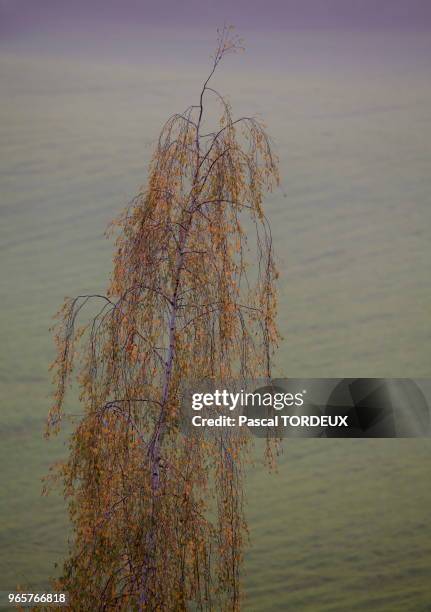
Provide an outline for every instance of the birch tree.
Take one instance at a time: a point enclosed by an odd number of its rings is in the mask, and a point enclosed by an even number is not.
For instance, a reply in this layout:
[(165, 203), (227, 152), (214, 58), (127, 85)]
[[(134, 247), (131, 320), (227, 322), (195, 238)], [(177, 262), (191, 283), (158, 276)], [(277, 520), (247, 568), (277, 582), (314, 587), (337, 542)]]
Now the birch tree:
[[(249, 439), (247, 435), (185, 436), (179, 427), (180, 389), (186, 379), (221, 380), (271, 375), (271, 356), (277, 340), (275, 278), (271, 233), (263, 208), (263, 195), (278, 183), (277, 162), (263, 125), (255, 117), (234, 118), (227, 100), (210, 85), (222, 58), (240, 48), (240, 42), (228, 27), (221, 29), (210, 72), (203, 84), (196, 104), (169, 118), (162, 129), (151, 161), (147, 183), (112, 226), (117, 235), (112, 274), (106, 295), (83, 295), (64, 301), (55, 330), (57, 356), (54, 363), (55, 399), (48, 418), (48, 435), (57, 432), (65, 418), (64, 401), (69, 385), (76, 380), (80, 388), (81, 416), (74, 421), (68, 458), (56, 472), (63, 484), (73, 529), (69, 553), (56, 587), (70, 593), (72, 610), (239, 610), (241, 601), (240, 569), (247, 532), (243, 509), (243, 468)], [(220, 118), (209, 132), (208, 101), (211, 95), (220, 103)], [(85, 306), (92, 302), (98, 312), (82, 323)], [(253, 230), (253, 248), (248, 250), (244, 219)]]

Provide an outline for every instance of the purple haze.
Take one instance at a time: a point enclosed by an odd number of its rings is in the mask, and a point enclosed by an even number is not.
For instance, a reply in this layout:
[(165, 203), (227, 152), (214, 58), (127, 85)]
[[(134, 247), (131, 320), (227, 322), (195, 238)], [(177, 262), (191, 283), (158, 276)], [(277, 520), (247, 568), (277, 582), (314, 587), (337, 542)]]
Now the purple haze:
[(401, 29), (427, 29), (431, 27), (431, 0), (234, 0), (75, 0), (71, 3), (64, 0), (0, 0), (0, 32), (3, 38), (13, 38), (15, 34), (43, 32), (55, 29), (73, 29), (77, 27), (93, 27), (96, 35), (98, 26), (123, 26), (130, 25), (167, 27), (200, 26), (213, 28), (225, 21), (235, 24), (238, 29), (316, 29), (320, 28)]

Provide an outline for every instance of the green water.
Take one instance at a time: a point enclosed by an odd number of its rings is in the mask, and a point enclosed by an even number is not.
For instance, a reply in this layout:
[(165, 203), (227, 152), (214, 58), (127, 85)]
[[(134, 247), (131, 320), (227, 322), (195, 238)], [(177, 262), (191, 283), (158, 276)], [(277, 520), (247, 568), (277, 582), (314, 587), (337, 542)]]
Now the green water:
[[(259, 112), (266, 118), (280, 155), (283, 186), (267, 203), (280, 269), (280, 327), (284, 337), (276, 360), (280, 376), (431, 376), (430, 360), (431, 88), (426, 71), (412, 59), (410, 68), (396, 64), (313, 69), (309, 66), (282, 77), (265, 72), (223, 76), (219, 83), (239, 112)], [(179, 82), (176, 75), (131, 65), (97, 64), (5, 52), (0, 60), (2, 103), (0, 107), (1, 174), (0, 243), (1, 266), (0, 441), (0, 589), (12, 589), (19, 583), (34, 588), (45, 586), (65, 551), (68, 523), (60, 496), (40, 497), (41, 479), (51, 463), (65, 452), (62, 439), (44, 442), (42, 434), (50, 389), (47, 367), (54, 354), (48, 326), (64, 295), (104, 291), (113, 246), (102, 237), (106, 225), (145, 180), (146, 165), (160, 125), (169, 114), (188, 105), (199, 81), (191, 69)], [(286, 444), (278, 474), (268, 475), (258, 467), (249, 475), (248, 502), (252, 546), (245, 559), (246, 610), (429, 610), (431, 598), (428, 571), (431, 560), (431, 531), (429, 526), (431, 447), (429, 441), (299, 440)]]

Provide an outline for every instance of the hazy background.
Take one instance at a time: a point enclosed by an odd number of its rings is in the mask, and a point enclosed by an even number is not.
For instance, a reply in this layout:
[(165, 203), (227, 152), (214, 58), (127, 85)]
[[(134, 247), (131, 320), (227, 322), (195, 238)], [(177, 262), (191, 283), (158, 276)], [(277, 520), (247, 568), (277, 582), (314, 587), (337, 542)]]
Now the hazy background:
[[(42, 433), (50, 389), (47, 368), (54, 354), (48, 327), (64, 295), (105, 290), (113, 245), (102, 237), (105, 226), (145, 181), (148, 160), (163, 120), (196, 100), (214, 43), (216, 25), (234, 22), (247, 47), (246, 53), (226, 58), (214, 83), (230, 100), (236, 114), (256, 114), (265, 119), (280, 157), (283, 187), (266, 202), (280, 268), (280, 327), (284, 338), (277, 356), (278, 374), (291, 377), (430, 376), (431, 105), (431, 6), (429, 2), (390, 1), (216, 2), (73, 2), (0, 0), (0, 253), (1, 257), (0, 450), (0, 589), (13, 589), (17, 583), (42, 589), (65, 551), (67, 520), (59, 497), (40, 498), (40, 478), (64, 451), (62, 440), (43, 442)], [(267, 477), (259, 467), (250, 474), (248, 493), (252, 547), (245, 560), (246, 610), (429, 610), (431, 546), (429, 518), (431, 446), (428, 440), (289, 440), (277, 474)]]

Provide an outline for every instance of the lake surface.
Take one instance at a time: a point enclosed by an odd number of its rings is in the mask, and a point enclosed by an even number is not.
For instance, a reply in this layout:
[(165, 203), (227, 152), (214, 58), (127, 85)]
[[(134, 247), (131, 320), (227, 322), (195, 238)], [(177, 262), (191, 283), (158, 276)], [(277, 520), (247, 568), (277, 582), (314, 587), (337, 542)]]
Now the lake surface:
[[(284, 38), (258, 43), (255, 51), (233, 59), (217, 79), (218, 89), (227, 93), (237, 115), (258, 113), (265, 119), (280, 157), (282, 188), (268, 199), (266, 208), (272, 227), (280, 274), (280, 327), (283, 337), (276, 361), (278, 375), (296, 377), (431, 377), (431, 242), (431, 85), (429, 76), (430, 38), (420, 34), (400, 40), (396, 34), (339, 37), (303, 33), (288, 43)], [(47, 443), (41, 438), (50, 388), (47, 368), (54, 355), (49, 326), (65, 295), (104, 291), (110, 269), (112, 246), (103, 236), (104, 228), (145, 182), (147, 165), (159, 129), (168, 116), (194, 102), (205, 71), (202, 61), (156, 67), (149, 61), (59, 55), (3, 46), (0, 61), (1, 94), (0, 117), (1, 166), (0, 217), (1, 294), (0, 413), (0, 589), (12, 589), (18, 583), (34, 587), (46, 584), (65, 551), (67, 523), (62, 502), (56, 495), (42, 499), (40, 478), (65, 450), (61, 438)], [(305, 610), (345, 610), (346, 599), (330, 601), (330, 591), (311, 593), (309, 584), (333, 562), (333, 585), (337, 568), (347, 564), (361, 578), (349, 590), (355, 593), (393, 554), (401, 557), (399, 575), (410, 579), (411, 563), (422, 562), (415, 570), (411, 595), (426, 600), (425, 564), (431, 562), (429, 521), (431, 449), (428, 441), (336, 441), (295, 442), (281, 460), (282, 477), (267, 479), (260, 468), (251, 475), (250, 510), (253, 551), (247, 558), (247, 586), (252, 610), (274, 610), (289, 603)], [(376, 526), (356, 552), (343, 550), (349, 531), (357, 537), (363, 520), (359, 508), (366, 504), (365, 518)], [(347, 512), (338, 522), (334, 516), (329, 530), (321, 529), (317, 549), (309, 546), (319, 520), (318, 506), (325, 512)], [(288, 507), (290, 521), (302, 521), (296, 540), (280, 517)], [(380, 532), (386, 538), (379, 557), (375, 544)], [(326, 460), (333, 476), (315, 473)], [(303, 557), (312, 549), (321, 565)], [(348, 488), (352, 469), (359, 486)], [(373, 609), (386, 609), (383, 595)], [(417, 558), (407, 549), (415, 542)], [(350, 503), (342, 495), (347, 486)], [(387, 589), (396, 590), (396, 580)]]

